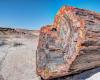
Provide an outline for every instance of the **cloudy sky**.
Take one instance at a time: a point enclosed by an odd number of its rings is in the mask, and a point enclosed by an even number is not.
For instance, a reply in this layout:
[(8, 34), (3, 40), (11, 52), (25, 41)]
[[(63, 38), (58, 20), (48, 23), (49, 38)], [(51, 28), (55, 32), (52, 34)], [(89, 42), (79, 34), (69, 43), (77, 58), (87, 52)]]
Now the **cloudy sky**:
[(18, 28), (33, 29), (38, 29), (42, 26), (49, 24), (52, 24), (54, 19), (54, 17), (59, 9), (60, 8), (64, 5), (68, 5), (80, 8), (91, 10), (96, 12), (100, 12), (100, 0), (0, 0), (0, 26), (9, 27)]

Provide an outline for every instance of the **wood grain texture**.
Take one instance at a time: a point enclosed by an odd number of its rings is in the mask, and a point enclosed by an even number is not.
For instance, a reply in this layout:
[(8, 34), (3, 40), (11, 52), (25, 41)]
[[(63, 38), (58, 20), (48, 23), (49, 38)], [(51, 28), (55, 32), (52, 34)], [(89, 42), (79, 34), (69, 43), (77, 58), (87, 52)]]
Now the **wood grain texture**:
[(49, 25), (41, 28), (39, 39), (39, 42), (37, 50), (37, 71), (38, 75), (39, 75), (45, 79), (49, 79), (67, 75), (78, 73), (84, 70), (100, 66), (100, 14), (86, 10), (74, 8), (74, 7), (67, 6), (63, 6), (59, 11), (55, 17), (54, 23), (53, 25)]

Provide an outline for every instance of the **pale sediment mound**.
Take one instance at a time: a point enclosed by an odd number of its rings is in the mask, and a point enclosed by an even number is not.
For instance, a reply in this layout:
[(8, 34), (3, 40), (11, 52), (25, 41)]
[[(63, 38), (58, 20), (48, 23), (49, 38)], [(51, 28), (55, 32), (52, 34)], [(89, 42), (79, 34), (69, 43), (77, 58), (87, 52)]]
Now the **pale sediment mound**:
[(36, 73), (36, 52), (38, 41), (38, 36), (39, 32), (34, 30), (15, 29), (9, 28), (0, 28), (0, 80), (40, 80), (40, 78)]

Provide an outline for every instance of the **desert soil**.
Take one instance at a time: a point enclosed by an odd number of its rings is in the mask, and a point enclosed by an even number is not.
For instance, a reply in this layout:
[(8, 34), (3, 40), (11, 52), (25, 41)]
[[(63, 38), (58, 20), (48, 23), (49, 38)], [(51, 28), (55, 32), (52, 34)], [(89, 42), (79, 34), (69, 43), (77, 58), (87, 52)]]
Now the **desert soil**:
[(0, 38), (0, 80), (40, 80), (40, 77), (36, 75), (36, 50), (38, 42), (38, 37), (36, 38), (29, 38), (31, 39), (27, 38)]

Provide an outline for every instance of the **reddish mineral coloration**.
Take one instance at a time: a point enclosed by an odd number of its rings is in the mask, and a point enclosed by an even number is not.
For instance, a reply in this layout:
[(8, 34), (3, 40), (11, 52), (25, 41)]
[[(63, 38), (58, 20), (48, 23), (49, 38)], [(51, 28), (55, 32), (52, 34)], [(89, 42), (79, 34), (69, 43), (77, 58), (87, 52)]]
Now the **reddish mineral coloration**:
[[(44, 27), (41, 28), (40, 32), (39, 41), (37, 49), (37, 74), (41, 76), (42, 78), (47, 79), (63, 76), (68, 74), (69, 72), (70, 67), (74, 60), (76, 59), (77, 55), (79, 55), (79, 51), (82, 46), (81, 45), (85, 39), (86, 37), (86, 27), (85, 29), (86, 23), (86, 16), (84, 19), (81, 15), (83, 14), (79, 14), (78, 9), (73, 7), (67, 6), (63, 6), (59, 11), (55, 17), (54, 24), (52, 25), (48, 25)], [(80, 12), (85, 12), (85, 10), (81, 10), (80, 8)], [(90, 12), (91, 14), (95, 14), (94, 12)], [(86, 11), (87, 13), (89, 12), (87, 11)]]

